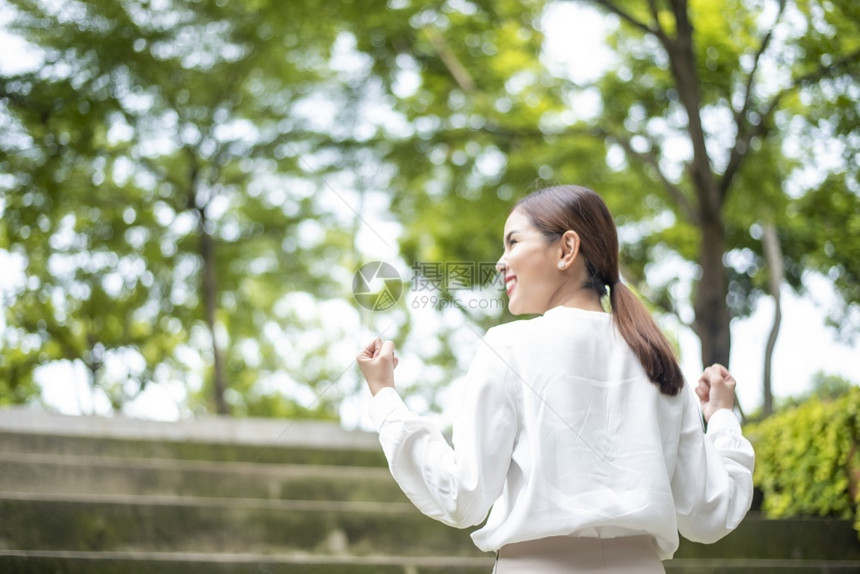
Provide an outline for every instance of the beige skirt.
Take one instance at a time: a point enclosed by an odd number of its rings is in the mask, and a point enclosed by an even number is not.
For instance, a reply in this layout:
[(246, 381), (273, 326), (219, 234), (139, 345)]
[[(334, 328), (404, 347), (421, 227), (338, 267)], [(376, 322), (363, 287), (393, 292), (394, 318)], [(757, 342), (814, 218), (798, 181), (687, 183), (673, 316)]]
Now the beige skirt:
[(559, 536), (506, 545), (499, 550), (493, 574), (557, 574), (580, 573), (615, 573), (664, 574), (665, 570), (649, 536), (641, 536), (611, 539), (585, 538)]

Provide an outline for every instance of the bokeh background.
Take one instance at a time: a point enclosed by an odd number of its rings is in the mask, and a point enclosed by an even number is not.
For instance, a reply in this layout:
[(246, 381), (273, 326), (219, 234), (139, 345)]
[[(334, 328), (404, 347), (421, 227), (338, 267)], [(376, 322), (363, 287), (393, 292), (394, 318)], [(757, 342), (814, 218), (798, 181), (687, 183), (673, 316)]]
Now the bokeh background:
[[(519, 0), (515, 1), (123, 0), (0, 0), (0, 403), (64, 413), (181, 420), (207, 415), (332, 420), (349, 429), (368, 428), (364, 390), (353, 358), (377, 333), (396, 341), (399, 356), (398, 383), (411, 406), (446, 423), (446, 409), (484, 328), (511, 318), (496, 276), (476, 272), (500, 257), (503, 222), (513, 202), (533, 189), (556, 183), (579, 183), (604, 196), (619, 226), (624, 281), (642, 296), (676, 344), (688, 380), (714, 361), (727, 364), (739, 381), (739, 414), (745, 423), (762, 425), (806, 406), (835, 425), (829, 405), (857, 405), (860, 319), (860, 7), (854, 0)], [(798, 511), (853, 516), (857, 498), (857, 428), (852, 414), (823, 450), (835, 453), (824, 478), (801, 473), (800, 484), (824, 480), (832, 489)], [(394, 265), (404, 283), (398, 303), (381, 311), (366, 310), (353, 298), (354, 273), (371, 260)], [(780, 443), (784, 431), (748, 427)]]

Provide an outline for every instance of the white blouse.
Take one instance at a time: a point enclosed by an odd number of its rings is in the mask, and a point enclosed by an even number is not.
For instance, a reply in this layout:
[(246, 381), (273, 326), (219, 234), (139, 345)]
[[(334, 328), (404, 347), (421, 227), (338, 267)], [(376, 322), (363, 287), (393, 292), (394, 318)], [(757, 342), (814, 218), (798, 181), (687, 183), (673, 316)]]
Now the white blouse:
[(433, 423), (409, 411), (394, 388), (381, 389), (371, 401), (371, 414), (394, 479), (420, 512), (460, 529), (481, 523), (490, 511), (485, 525), (471, 535), (478, 549), (494, 552), (505, 544), (559, 535), (607, 538), (651, 534), (661, 559), (671, 558), (679, 544), (678, 531), (690, 541), (715, 542), (739, 525), (752, 501), (754, 453), (733, 413), (725, 408), (714, 413), (705, 434), (697, 398), (689, 383), (677, 397), (664, 395), (649, 381), (639, 361), (615, 329), (610, 314), (557, 306), (535, 319), (517, 321), (492, 328), (485, 334), (467, 375), (454, 424), (452, 449)]

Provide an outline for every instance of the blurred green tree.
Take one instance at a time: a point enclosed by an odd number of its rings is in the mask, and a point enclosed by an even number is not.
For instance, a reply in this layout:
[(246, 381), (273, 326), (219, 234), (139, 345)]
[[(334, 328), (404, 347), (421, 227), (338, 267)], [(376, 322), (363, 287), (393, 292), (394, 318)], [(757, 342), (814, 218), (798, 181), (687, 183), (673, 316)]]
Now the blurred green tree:
[[(843, 303), (837, 312), (844, 337), (858, 331), (857, 258), (851, 247), (829, 238), (827, 230), (846, 240), (860, 223), (860, 187), (857, 182), (860, 52), (858, 5), (852, 1), (724, 0), (582, 0), (607, 15), (611, 59), (596, 80), (577, 83), (549, 69), (539, 58), (543, 38), (535, 23), (559, 2), (451, 2), (436, 6), (407, 2), (391, 3), (401, 16), (399, 27), (385, 24), (372, 14), (357, 35), (359, 49), (368, 54), (410, 128), (401, 134), (380, 133), (376, 145), (397, 169), (391, 187), (392, 205), (407, 223), (401, 246), (409, 260), (495, 260), (501, 248), (498, 235), (511, 200), (526, 189), (556, 182), (578, 182), (594, 188), (606, 198), (622, 231), (624, 277), (660, 308), (690, 325), (700, 339), (703, 364), (729, 363), (731, 318), (747, 315), (762, 294), (773, 294), (763, 244), (764, 230), (773, 226), (788, 284), (801, 291), (807, 269), (831, 277)], [(573, 65), (591, 54), (569, 53)]]
[[(83, 360), (94, 346), (84, 337), (64, 356), (55, 330), (99, 333), (99, 354), (152, 342), (146, 365), (168, 365), (190, 349), (212, 367), (205, 380), (217, 411), (264, 412), (271, 400), (251, 404), (260, 380), (284, 372), (291, 352), (274, 342), (309, 332), (288, 302), (304, 291), (315, 301), (342, 294), (362, 255), (355, 237), (376, 230), (365, 224), (363, 204), (385, 200), (401, 223), (400, 252), (407, 266), (436, 261), (492, 262), (499, 256), (501, 228), (511, 204), (523, 191), (557, 181), (591, 186), (606, 198), (622, 231), (624, 277), (656, 306), (690, 324), (701, 339), (703, 363), (729, 362), (731, 319), (748, 313), (761, 294), (770, 292), (762, 238), (774, 227), (789, 284), (801, 290), (806, 268), (830, 276), (844, 303), (840, 324), (847, 335), (857, 330), (857, 258), (842, 243), (858, 225), (858, 9), (848, 0), (821, 3), (804, 0), (581, 0), (605, 13), (611, 57), (597, 79), (576, 81), (543, 59), (543, 25), (564, 2), (453, 0), (439, 4), (399, 0), (365, 2), (175, 1), (68, 2), (62, 9), (31, 0), (15, 0), (14, 30), (44, 52), (40, 70), (1, 78), (4, 130), (0, 140), (4, 247), (25, 264), (25, 279), (10, 301), (1, 366), (26, 390), (32, 366), (64, 357)], [(289, 367), (322, 390), (336, 378), (321, 339), (316, 351), (304, 349), (310, 364)], [(106, 304), (124, 328), (139, 319), (142, 339), (66, 321), (95, 321)], [(348, 225), (320, 202), (321, 191), (351, 192), (338, 208), (353, 219)], [(125, 259), (136, 264), (128, 279), (140, 292), (118, 291), (111, 271)], [(457, 363), (454, 340), (430, 350), (448, 370)], [(403, 301), (394, 320), (404, 342), (415, 325)], [(57, 251), (83, 270), (65, 278), (49, 262)], [(501, 314), (450, 306), (483, 327)], [(100, 290), (89, 315), (76, 309)], [(443, 285), (441, 300), (457, 296)], [(573, 62), (593, 55), (570, 53)], [(474, 289), (489, 277), (475, 276)], [(90, 261), (103, 248), (107, 258)]]
[[(194, 376), (186, 356), (199, 356), (211, 369), (203, 375), (201, 396), (219, 413), (257, 411), (251, 386), (260, 379), (290, 373), (273, 332), (286, 336), (297, 316), (283, 300), (290, 293), (308, 291), (322, 297), (340, 291), (326, 274), (325, 264), (351, 245), (351, 238), (329, 222), (314, 205), (313, 194), (319, 184), (299, 163), (328, 136), (312, 126), (311, 99), (327, 88), (330, 101), (339, 97), (327, 68), (336, 32), (331, 15), (311, 2), (70, 2), (59, 4), (14, 0), (15, 18), (9, 28), (30, 43), (43, 62), (36, 69), (0, 78), (6, 128), (2, 137), (2, 246), (23, 263), (23, 278), (8, 305), (1, 366), (10, 388), (32, 386), (33, 368), (61, 359), (84, 362), (92, 385), (106, 391), (115, 408), (158, 378)], [(337, 373), (321, 363), (308, 379), (322, 385)], [(112, 356), (121, 367), (119, 376), (104, 370)], [(272, 404), (272, 397), (259, 397), (261, 405)], [(334, 414), (329, 404), (320, 413)]]

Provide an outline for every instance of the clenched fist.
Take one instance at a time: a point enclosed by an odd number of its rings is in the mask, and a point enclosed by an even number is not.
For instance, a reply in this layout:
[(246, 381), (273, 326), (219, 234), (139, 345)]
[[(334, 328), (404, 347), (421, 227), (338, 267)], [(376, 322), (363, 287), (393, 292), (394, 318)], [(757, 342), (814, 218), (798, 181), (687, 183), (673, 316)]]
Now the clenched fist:
[(734, 405), (734, 395), (736, 383), (729, 371), (722, 365), (714, 364), (703, 371), (696, 388), (696, 393), (701, 402), (703, 414), (706, 422), (710, 419), (713, 413), (722, 408), (732, 409)]
[(394, 381), (393, 372), (398, 363), (398, 359), (394, 355), (394, 344), (391, 340), (383, 342), (381, 338), (377, 338), (357, 356), (358, 365), (367, 382), (370, 391), (374, 395), (381, 389), (385, 387), (394, 387)]

